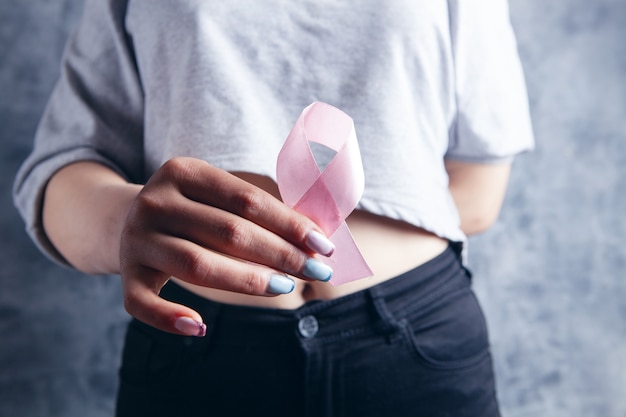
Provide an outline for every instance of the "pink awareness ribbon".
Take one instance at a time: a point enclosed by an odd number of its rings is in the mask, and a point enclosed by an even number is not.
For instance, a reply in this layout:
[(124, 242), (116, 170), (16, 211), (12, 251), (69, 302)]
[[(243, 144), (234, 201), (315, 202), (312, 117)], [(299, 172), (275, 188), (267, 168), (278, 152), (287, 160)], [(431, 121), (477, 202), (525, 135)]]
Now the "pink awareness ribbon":
[[(364, 175), (359, 148), (352, 118), (342, 111), (325, 103), (315, 102), (304, 109), (287, 138), (278, 156), (277, 165), (277, 181), (282, 199), (286, 204), (315, 221), (337, 247), (331, 257), (320, 257), (321, 260), (333, 269), (333, 275), (330, 281), (334, 286), (374, 275), (356, 245), (345, 221), (346, 217), (354, 210), (364, 191)], [(315, 160), (308, 142), (314, 142), (325, 146), (337, 152), (322, 173)]]

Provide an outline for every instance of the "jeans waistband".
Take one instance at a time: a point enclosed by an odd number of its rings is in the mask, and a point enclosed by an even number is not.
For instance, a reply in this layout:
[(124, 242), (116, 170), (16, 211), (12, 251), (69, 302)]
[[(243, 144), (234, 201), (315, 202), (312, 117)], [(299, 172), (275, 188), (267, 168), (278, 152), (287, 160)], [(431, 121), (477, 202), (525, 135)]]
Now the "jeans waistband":
[(293, 310), (273, 309), (225, 304), (212, 301), (197, 295), (171, 282), (162, 289), (161, 296), (166, 299), (189, 306), (199, 312), (207, 325), (207, 337), (195, 340), (193, 344), (203, 344), (214, 338), (219, 338), (222, 344), (261, 346), (290, 345), (304, 339), (322, 340), (348, 337), (367, 331), (378, 331), (389, 325), (389, 317), (394, 311), (406, 308), (419, 308), (434, 298), (447, 281), (461, 273), (468, 273), (462, 266), (459, 251), (451, 244), (445, 251), (431, 260), (403, 274), (370, 288), (332, 300), (316, 300), (308, 302), (298, 309)]

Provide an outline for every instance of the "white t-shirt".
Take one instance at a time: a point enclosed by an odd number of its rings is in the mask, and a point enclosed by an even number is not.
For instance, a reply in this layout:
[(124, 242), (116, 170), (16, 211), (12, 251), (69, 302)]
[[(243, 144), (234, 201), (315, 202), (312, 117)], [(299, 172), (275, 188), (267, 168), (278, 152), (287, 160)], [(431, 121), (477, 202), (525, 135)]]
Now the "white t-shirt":
[(304, 107), (315, 101), (326, 102), (347, 112), (354, 120), (365, 172), (365, 191), (357, 208), (424, 228), (452, 241), (465, 241), (448, 187), (448, 178), (444, 166), (444, 158), (495, 164), (534, 147), (524, 79), (509, 18), (507, 0), (392, 0), (388, 1), (250, 0), (216, 1), (204, 0), (152, 1), (86, 0), (83, 17), (69, 41), (64, 56), (61, 77), (51, 97), (37, 133), (34, 150), (22, 166), (15, 183), (14, 196), (32, 237), (50, 257), (62, 261), (46, 237), (41, 224), (41, 203), (45, 185), (53, 173), (66, 164), (81, 160), (94, 160), (106, 164), (134, 182), (143, 182), (165, 161), (176, 156), (194, 156), (226, 170), (252, 172), (275, 178), (276, 157), (291, 127)]

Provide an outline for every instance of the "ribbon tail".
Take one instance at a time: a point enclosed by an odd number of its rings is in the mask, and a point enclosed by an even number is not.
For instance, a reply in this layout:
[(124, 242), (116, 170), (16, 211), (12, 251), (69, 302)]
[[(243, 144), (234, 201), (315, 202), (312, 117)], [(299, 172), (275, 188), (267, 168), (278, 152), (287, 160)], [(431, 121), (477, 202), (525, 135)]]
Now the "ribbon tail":
[(331, 267), (334, 271), (330, 283), (335, 286), (364, 278), (370, 277), (374, 274), (360, 252), (345, 222), (344, 221), (330, 237), (330, 239), (336, 246), (336, 250), (330, 258), (318, 258)]

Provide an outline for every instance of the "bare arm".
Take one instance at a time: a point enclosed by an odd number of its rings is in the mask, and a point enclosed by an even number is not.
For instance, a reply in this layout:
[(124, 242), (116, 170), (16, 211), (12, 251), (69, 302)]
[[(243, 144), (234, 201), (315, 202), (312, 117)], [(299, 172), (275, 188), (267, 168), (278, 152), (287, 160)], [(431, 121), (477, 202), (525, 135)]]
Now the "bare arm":
[(511, 163), (493, 164), (482, 164), (463, 162), (452, 160), (446, 160), (445, 165), (450, 178), (449, 187), (461, 217), (461, 228), (468, 236), (485, 231), (494, 223), (500, 211), (508, 183), (511, 167)]
[(141, 186), (127, 183), (125, 179), (103, 165), (92, 162), (79, 162), (63, 168), (52, 177), (46, 189), (43, 211), (43, 223), (48, 237), (56, 248), (72, 266), (84, 272), (91, 274), (120, 273), (119, 257), (120, 239), (126, 218), (133, 202), (141, 190)]
[(249, 294), (267, 296), (289, 293), (293, 288), (293, 282), (286, 274), (308, 279), (327, 281), (332, 272), (311, 254), (329, 255), (333, 247), (311, 220), (293, 210), (266, 192), (226, 172), (194, 158), (176, 158), (163, 165), (144, 186), (129, 184), (113, 171), (97, 163), (83, 162), (70, 165), (56, 173), (47, 186), (43, 210), (44, 227), (51, 241), (62, 255), (75, 267), (89, 273), (121, 273), (125, 306), (131, 315), (153, 326), (166, 331), (200, 336), (203, 331), (202, 319), (198, 313), (184, 306), (166, 301), (158, 296), (163, 285), (173, 276), (193, 284)]

